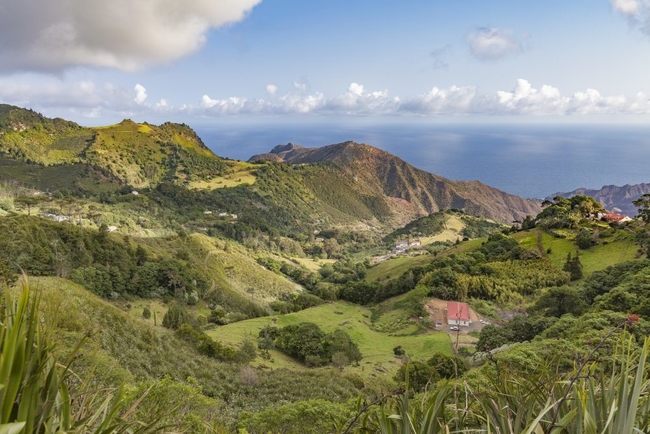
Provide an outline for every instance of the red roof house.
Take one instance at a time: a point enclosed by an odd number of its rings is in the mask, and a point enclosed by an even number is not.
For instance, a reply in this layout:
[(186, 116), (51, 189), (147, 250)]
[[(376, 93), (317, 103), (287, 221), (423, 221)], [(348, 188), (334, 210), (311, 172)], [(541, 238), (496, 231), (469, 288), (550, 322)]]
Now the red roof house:
[(467, 303), (455, 302), (447, 302), (447, 320), (449, 325), (453, 325), (468, 326), (471, 322), (469, 311), (469, 307)]

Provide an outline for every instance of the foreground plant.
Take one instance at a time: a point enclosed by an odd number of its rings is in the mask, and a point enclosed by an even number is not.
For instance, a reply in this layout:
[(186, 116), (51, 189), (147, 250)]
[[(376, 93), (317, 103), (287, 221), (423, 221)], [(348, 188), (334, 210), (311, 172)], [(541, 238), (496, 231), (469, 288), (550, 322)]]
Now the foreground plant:
[[(58, 361), (51, 338), (52, 328), (43, 324), (39, 315), (40, 293), (31, 290), (27, 280), (23, 278), (16, 298), (7, 287), (3, 292), (3, 299), (0, 308), (0, 347), (2, 351), (0, 358), (0, 434), (81, 432), (86, 433), (142, 433), (159, 431), (161, 427), (157, 425), (155, 414), (150, 422), (135, 421), (131, 419), (139, 400), (128, 409), (122, 390), (105, 390), (99, 391), (91, 389), (92, 380), (77, 378), (69, 368), (84, 340), (80, 341), (67, 360)], [(74, 396), (71, 396), (69, 386), (72, 382), (76, 384)]]
[[(641, 349), (636, 346), (631, 336), (622, 333), (613, 358), (613, 363), (609, 373), (603, 373), (602, 368), (593, 356), (602, 344), (618, 330), (634, 321), (633, 317), (609, 332), (575, 368), (571, 374), (559, 374), (550, 365), (539, 369), (537, 373), (524, 376), (514, 375), (509, 370), (498, 371), (485, 390), (478, 391), (466, 384), (442, 382), (418, 401), (409, 400), (406, 393), (383, 400), (376, 409), (363, 408), (364, 414), (353, 431), (359, 433), (410, 434), (464, 433), (507, 434), (637, 434), (650, 432), (650, 383), (646, 366), (650, 352), (650, 338), (646, 338)], [(458, 395), (465, 396), (460, 405)]]

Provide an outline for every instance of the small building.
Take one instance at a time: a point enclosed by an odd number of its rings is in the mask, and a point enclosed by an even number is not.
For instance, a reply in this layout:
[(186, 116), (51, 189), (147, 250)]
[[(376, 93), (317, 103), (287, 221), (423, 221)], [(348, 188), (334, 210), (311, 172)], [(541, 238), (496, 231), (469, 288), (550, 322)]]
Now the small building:
[(625, 222), (633, 220), (628, 216), (616, 213), (611, 212), (603, 215), (601, 219), (604, 221), (609, 222)]
[(471, 320), (469, 312), (469, 307), (467, 303), (455, 302), (447, 302), (447, 320), (449, 325), (464, 326), (468, 326), (471, 324)]
[(408, 241), (404, 240), (399, 240), (401, 241), (397, 241), (395, 247), (395, 251), (405, 251), (409, 246), (409, 245)]
[(409, 247), (421, 247), (421, 241), (418, 239), (417, 239), (410, 242)]

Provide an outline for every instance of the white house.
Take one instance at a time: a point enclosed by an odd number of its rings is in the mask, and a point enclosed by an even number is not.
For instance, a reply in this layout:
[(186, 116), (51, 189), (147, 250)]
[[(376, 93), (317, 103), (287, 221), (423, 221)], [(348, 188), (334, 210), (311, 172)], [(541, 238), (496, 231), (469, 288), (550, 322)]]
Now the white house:
[(467, 303), (455, 302), (447, 302), (447, 320), (449, 325), (464, 326), (468, 326), (471, 324), (471, 320), (469, 312), (469, 307)]

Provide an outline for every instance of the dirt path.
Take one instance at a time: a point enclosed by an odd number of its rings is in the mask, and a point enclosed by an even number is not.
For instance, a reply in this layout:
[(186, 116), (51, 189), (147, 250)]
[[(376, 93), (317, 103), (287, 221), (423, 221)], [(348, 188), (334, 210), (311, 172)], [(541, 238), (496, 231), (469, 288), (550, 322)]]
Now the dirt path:
[(544, 248), (542, 241), (542, 233), (539, 229), (536, 232), (536, 239), (537, 249), (542, 258), (546, 258), (547, 256), (546, 250)]

